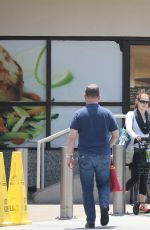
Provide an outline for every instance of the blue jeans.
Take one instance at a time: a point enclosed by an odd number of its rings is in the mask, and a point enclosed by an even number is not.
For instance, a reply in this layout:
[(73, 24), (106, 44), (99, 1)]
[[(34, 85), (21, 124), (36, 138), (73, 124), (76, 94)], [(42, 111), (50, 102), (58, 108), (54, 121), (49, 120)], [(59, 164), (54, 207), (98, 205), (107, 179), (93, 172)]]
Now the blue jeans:
[(79, 168), (80, 177), (82, 189), (83, 197), (83, 202), (84, 208), (87, 218), (87, 222), (90, 223), (94, 223), (96, 218), (95, 207), (94, 196), (93, 192), (94, 188), (94, 178), (96, 179), (96, 183), (98, 191), (99, 201), (99, 205), (101, 206), (105, 206), (109, 207), (109, 203), (110, 187), (109, 183), (110, 167), (110, 155), (106, 155), (88, 154), (80, 153), (78, 158)]

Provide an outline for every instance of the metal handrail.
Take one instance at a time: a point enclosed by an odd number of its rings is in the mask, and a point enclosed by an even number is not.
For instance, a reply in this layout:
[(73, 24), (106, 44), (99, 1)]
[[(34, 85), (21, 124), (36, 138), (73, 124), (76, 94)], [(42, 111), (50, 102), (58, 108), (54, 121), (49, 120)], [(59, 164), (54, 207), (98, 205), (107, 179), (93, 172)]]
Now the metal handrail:
[[(45, 143), (48, 142), (49, 142), (67, 133), (69, 133), (70, 129), (71, 128), (66, 128), (68, 129), (65, 129), (54, 134), (45, 138), (41, 139), (37, 141), (37, 171), (36, 184), (36, 188), (37, 190), (41, 188), (44, 189), (44, 151)], [(124, 114), (114, 114), (112, 115), (116, 118), (124, 118), (127, 116)]]
[[(52, 135), (47, 137), (40, 140), (38, 140), (37, 145), (37, 172), (36, 185), (36, 189), (44, 188), (44, 179), (41, 180), (43, 181), (42, 182), (41, 187), (40, 184), (41, 178), (39, 177), (41, 177), (40, 173), (41, 171), (42, 177), (43, 178), (45, 177), (44, 176), (44, 146), (46, 142), (49, 142), (69, 132), (70, 129), (68, 128), (64, 130), (63, 130)], [(42, 156), (42, 165), (41, 162), (41, 154)]]

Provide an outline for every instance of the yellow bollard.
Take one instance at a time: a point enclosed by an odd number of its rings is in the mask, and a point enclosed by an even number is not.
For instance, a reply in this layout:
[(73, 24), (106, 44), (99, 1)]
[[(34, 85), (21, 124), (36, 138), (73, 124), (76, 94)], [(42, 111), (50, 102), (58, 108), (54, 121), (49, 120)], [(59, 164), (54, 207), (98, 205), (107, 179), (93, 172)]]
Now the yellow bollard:
[(11, 164), (9, 181), (8, 194), (8, 198), (10, 209), (10, 218), (13, 225), (26, 224), (31, 224), (31, 222), (28, 218), (27, 205), (27, 197), (25, 185), (24, 176), (23, 166), (22, 159), (22, 153), (19, 151), (13, 151), (12, 154)]
[(12, 225), (12, 223), (10, 221), (10, 216), (8, 203), (7, 190), (6, 176), (4, 162), (3, 154), (4, 153), (0, 152), (0, 171), (1, 169), (0, 178), (0, 226), (5, 226)]

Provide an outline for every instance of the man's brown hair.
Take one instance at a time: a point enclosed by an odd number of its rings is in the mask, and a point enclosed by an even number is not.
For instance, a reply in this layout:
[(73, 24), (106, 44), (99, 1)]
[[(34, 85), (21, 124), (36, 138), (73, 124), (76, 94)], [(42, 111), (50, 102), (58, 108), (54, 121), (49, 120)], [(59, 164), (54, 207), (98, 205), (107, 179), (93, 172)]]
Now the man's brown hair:
[(99, 87), (95, 84), (91, 84), (87, 86), (85, 92), (85, 96), (93, 97), (97, 97), (100, 96)]

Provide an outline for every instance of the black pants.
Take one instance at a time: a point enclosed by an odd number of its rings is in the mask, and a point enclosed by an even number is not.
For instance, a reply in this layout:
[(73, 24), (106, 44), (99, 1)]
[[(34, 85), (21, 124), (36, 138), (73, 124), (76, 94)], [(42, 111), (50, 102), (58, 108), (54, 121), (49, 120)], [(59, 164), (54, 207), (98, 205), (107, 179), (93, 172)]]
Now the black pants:
[(146, 195), (147, 191), (147, 178), (148, 176), (149, 166), (144, 164), (145, 161), (144, 156), (145, 158), (145, 154), (139, 151), (139, 149), (135, 148), (134, 150), (134, 154), (132, 163), (130, 165), (129, 163), (129, 168), (131, 171), (131, 178), (127, 181), (126, 186), (126, 191), (130, 190), (135, 184), (135, 183), (139, 183), (139, 194)]

